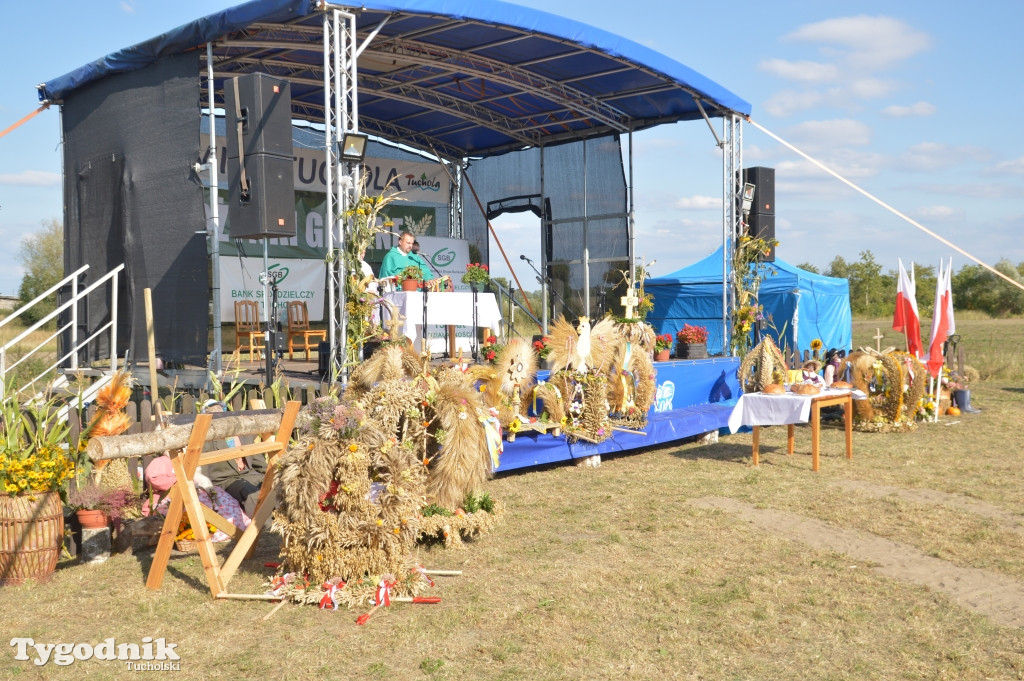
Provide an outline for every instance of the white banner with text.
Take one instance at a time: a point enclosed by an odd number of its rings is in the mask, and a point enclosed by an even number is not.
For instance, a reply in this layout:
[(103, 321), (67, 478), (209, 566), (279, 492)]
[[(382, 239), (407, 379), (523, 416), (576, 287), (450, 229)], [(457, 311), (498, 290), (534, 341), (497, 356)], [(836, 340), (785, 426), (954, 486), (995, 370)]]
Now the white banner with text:
[[(269, 259), (270, 280), (277, 284), (277, 299), (278, 319), (284, 326), (287, 322), (286, 312), (288, 303), (298, 301), (306, 302), (310, 321), (323, 321), (325, 308), (326, 265), (323, 260), (301, 259)], [(263, 257), (221, 257), (220, 262), (220, 301), (223, 322), (234, 322), (234, 303), (243, 300), (256, 300), (260, 305), (260, 316), (265, 322), (267, 310), (264, 304), (265, 290), (260, 275), (263, 270)], [(267, 290), (273, 295), (268, 283)]]

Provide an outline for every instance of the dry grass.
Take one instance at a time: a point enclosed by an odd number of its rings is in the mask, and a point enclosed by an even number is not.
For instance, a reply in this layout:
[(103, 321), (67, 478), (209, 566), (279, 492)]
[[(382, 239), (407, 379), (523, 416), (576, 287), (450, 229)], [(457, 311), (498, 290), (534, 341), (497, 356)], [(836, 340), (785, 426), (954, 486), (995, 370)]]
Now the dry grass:
[[(0, 589), (0, 631), (45, 642), (138, 641), (149, 635), (176, 643), (183, 662), (175, 678), (530, 679), (1024, 679), (1024, 635), (912, 581), (882, 576), (871, 561), (823, 550), (761, 530), (734, 515), (693, 503), (704, 497), (725, 497), (766, 511), (783, 511), (843, 529), (886, 538), (954, 565), (980, 569), (1024, 583), (1024, 491), (1018, 479), (1024, 457), (1024, 390), (1018, 382), (988, 380), (973, 388), (972, 401), (982, 413), (921, 426), (910, 434), (854, 434), (854, 459), (844, 459), (842, 431), (831, 424), (823, 429), (821, 472), (811, 473), (808, 428), (797, 429), (797, 455), (785, 456), (785, 428), (762, 430), (762, 466), (750, 468), (750, 435), (730, 435), (713, 445), (692, 444), (606, 459), (600, 468), (551, 467), (501, 476), (487, 487), (508, 509), (497, 529), (460, 552), (423, 547), (419, 561), (430, 567), (464, 570), (463, 577), (438, 579), (439, 605), (399, 605), (378, 612), (365, 627), (355, 626), (356, 612), (286, 606), (267, 622), (268, 603), (210, 600), (198, 556), (175, 557), (161, 591), (147, 591), (144, 584), (150, 556), (117, 556), (99, 566), (65, 565), (48, 585)], [(124, 664), (91, 660), (60, 668), (15, 661), (12, 647), (0, 659), (0, 678), (120, 678)], [(271, 534), (230, 586), (234, 592), (257, 592), (277, 547)], [(1004, 327), (1011, 341), (1024, 342), (1024, 332)]]
[[(766, 509), (777, 509), (897, 541), (956, 565), (981, 568), (1024, 581), (1021, 527), (1024, 494), (1016, 478), (1024, 451), (1021, 421), (1024, 392), (1007, 384), (985, 383), (975, 398), (983, 413), (898, 435), (855, 434), (855, 459), (845, 460), (840, 429), (824, 429), (822, 471), (810, 472), (807, 429), (797, 430), (798, 454), (785, 457), (785, 429), (763, 430), (761, 468), (749, 468), (750, 435), (735, 435), (709, 446), (690, 445), (609, 459), (598, 470), (561, 466), (500, 477), (488, 487), (510, 509), (496, 531), (457, 553), (430, 546), (419, 557), (427, 566), (465, 570), (462, 578), (442, 578), (436, 591), (445, 601), (439, 606), (399, 606), (376, 614), (366, 627), (355, 626), (356, 613), (289, 606), (264, 623), (266, 603), (210, 601), (198, 556), (175, 557), (161, 591), (147, 591), (143, 584), (150, 556), (117, 556), (101, 566), (68, 565), (48, 585), (0, 590), (0, 630), (46, 642), (124, 640), (163, 636), (179, 645), (183, 678), (264, 676), (268, 678), (589, 679), (711, 679), (1020, 678), (1024, 672), (1024, 638), (1019, 630), (1000, 626), (917, 584), (880, 576), (869, 563), (757, 531), (740, 519), (690, 503), (704, 496), (724, 496)], [(13, 652), (0, 660), (0, 675), (45, 678), (69, 675), (111, 679), (123, 672), (110, 662), (79, 662), (65, 670), (12, 661)], [(276, 543), (267, 536), (260, 555), (246, 563), (232, 590), (257, 592)], [(885, 492), (889, 487), (910, 493), (945, 492), (930, 503)], [(876, 495), (850, 488), (851, 484), (874, 486)]]

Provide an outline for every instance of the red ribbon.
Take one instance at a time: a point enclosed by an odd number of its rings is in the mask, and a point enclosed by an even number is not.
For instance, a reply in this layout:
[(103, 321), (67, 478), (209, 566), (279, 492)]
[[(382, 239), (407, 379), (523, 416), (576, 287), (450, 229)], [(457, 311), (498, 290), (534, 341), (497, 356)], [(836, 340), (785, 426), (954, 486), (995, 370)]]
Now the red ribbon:
[(379, 606), (382, 605), (386, 607), (390, 606), (391, 589), (395, 584), (396, 582), (381, 578), (375, 593), (375, 605)]
[(419, 572), (428, 583), (430, 587), (434, 587), (435, 585), (434, 581), (430, 578), (424, 566), (418, 566), (413, 572)]

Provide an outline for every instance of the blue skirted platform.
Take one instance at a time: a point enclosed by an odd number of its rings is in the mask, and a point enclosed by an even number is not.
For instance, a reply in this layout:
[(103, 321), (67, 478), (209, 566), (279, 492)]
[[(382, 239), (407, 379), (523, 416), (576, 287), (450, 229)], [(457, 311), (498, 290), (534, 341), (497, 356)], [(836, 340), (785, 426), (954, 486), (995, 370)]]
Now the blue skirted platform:
[[(567, 443), (564, 435), (558, 437), (527, 431), (519, 432), (513, 442), (506, 442), (497, 472), (505, 471), (608, 453), (618, 453), (666, 444), (726, 427), (728, 418), (740, 394), (736, 376), (740, 358), (721, 357), (702, 360), (677, 360), (655, 363), (657, 387), (657, 400), (650, 410), (644, 435), (615, 431), (612, 437), (598, 444), (581, 441), (574, 444)], [(538, 374), (539, 380), (546, 380), (548, 373), (543, 371)]]

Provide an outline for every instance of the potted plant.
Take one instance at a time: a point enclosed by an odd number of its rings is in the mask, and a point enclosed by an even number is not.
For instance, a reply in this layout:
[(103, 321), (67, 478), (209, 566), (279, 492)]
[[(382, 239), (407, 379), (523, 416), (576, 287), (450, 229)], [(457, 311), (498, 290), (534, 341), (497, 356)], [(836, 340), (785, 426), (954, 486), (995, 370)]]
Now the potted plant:
[(470, 263), (461, 278), (462, 282), (469, 285), (476, 291), (483, 291), (490, 279), (487, 265), (480, 263)]
[(678, 358), (691, 359), (703, 359), (707, 357), (706, 345), (708, 334), (707, 327), (688, 324), (684, 324), (683, 328), (676, 334), (676, 355)]
[(123, 488), (106, 489), (92, 481), (88, 481), (68, 493), (68, 505), (74, 512), (83, 529), (94, 529), (106, 527), (112, 523), (119, 524), (123, 519), (126, 510), (136, 504), (136, 495), (131, 489)]
[(68, 493), (68, 505), (73, 510), (80, 525), (83, 529), (99, 529), (109, 526), (110, 522), (104, 490), (100, 489), (94, 482), (87, 482)]
[(480, 352), (482, 359), (488, 363), (493, 364), (497, 361), (497, 355), (503, 346), (498, 344), (496, 336), (490, 335), (485, 338), (480, 348)]
[(979, 410), (971, 406), (970, 401), (970, 389), (967, 377), (954, 372), (943, 379), (946, 384), (946, 388), (950, 391), (951, 399), (951, 408), (956, 408), (963, 413), (977, 413)]
[(0, 528), (0, 586), (20, 584), (28, 580), (46, 581), (56, 567), (64, 531), (64, 522), (61, 495), (65, 483), (74, 473), (74, 464), (68, 452), (68, 425), (58, 417), (59, 405), (55, 399), (37, 398), (22, 404), (13, 385), (8, 384), (0, 403)]
[(541, 365), (545, 368), (550, 368), (548, 365), (548, 357), (551, 352), (551, 347), (549, 347), (550, 339), (548, 336), (544, 336), (537, 340), (533, 341), (533, 348), (541, 361)]
[(396, 280), (403, 291), (415, 291), (419, 289), (424, 278), (422, 272), (418, 266), (410, 265), (396, 274)]
[(654, 348), (654, 357), (655, 361), (667, 361), (670, 357), (670, 352), (673, 342), (671, 334), (660, 334), (655, 337)]

